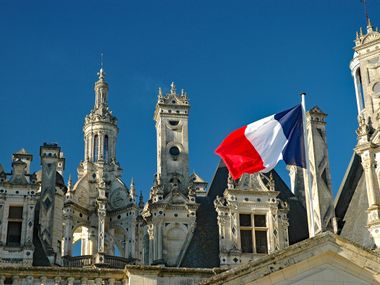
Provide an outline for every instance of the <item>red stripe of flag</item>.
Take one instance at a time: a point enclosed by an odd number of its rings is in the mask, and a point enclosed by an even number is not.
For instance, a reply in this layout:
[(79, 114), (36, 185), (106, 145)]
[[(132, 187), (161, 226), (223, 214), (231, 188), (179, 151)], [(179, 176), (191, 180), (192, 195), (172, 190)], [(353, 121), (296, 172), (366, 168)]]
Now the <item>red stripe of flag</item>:
[(247, 139), (245, 135), (245, 130), (247, 126), (241, 128), (236, 130), (226, 137), (223, 141), (215, 151), (224, 161), (229, 171), (234, 179), (238, 179), (243, 173), (254, 173), (264, 169), (265, 168), (262, 160), (259, 154), (251, 143)]

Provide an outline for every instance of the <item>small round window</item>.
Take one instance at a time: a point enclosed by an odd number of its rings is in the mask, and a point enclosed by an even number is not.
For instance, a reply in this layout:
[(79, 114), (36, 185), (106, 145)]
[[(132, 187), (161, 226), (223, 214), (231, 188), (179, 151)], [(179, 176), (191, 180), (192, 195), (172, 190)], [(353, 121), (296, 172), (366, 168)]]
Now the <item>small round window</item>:
[(169, 149), (169, 153), (173, 156), (178, 156), (180, 153), (180, 151), (178, 147), (176, 146), (174, 146)]

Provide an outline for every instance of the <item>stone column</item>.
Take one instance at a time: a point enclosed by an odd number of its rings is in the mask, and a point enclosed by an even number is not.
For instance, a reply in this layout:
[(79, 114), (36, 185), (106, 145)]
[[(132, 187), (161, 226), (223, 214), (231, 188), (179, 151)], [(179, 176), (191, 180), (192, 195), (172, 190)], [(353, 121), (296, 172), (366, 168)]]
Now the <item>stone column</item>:
[(149, 236), (149, 264), (153, 264), (152, 263), (154, 259), (154, 240), (153, 225), (151, 224), (152, 225), (148, 225), (147, 231)]
[(115, 279), (111, 278), (109, 279), (108, 280), (108, 285), (114, 285), (115, 283)]
[(25, 245), (28, 247), (33, 247), (33, 237), (34, 219), (35, 207), (36, 201), (31, 197), (27, 197), (27, 216), (26, 235), (26, 241)]
[(375, 161), (374, 153), (371, 152), (367, 150), (363, 153), (361, 157), (362, 159), (362, 164), (365, 174), (367, 190), (367, 192), (369, 207), (371, 207), (379, 204), (378, 189), (376, 180), (375, 167), (376, 162)]
[(43, 285), (47, 285), (47, 277), (45, 276), (41, 276), (40, 279), (40, 284)]
[(76, 279), (72, 277), (68, 277), (70, 278), (67, 278), (67, 285), (73, 285), (75, 280)]
[(129, 254), (128, 241), (128, 235), (126, 234), (124, 234), (124, 242), (123, 240), (124, 248), (124, 257), (127, 258), (128, 258)]
[(96, 278), (95, 280), (95, 284), (98, 285), (102, 285), (102, 280), (103, 282), (102, 278)]
[(369, 206), (368, 210), (368, 228), (373, 238), (377, 248), (380, 248), (380, 197), (378, 181), (376, 176), (375, 169), (376, 167), (375, 154), (368, 150), (361, 154), (362, 159), (362, 163), (364, 170), (366, 182), (368, 201)]
[(98, 247), (97, 249), (98, 253), (104, 253), (104, 247), (105, 229), (105, 225), (106, 207), (104, 201), (98, 200), (98, 242), (97, 240)]
[(31, 285), (33, 284), (33, 280), (34, 280), (33, 276), (28, 276), (24, 279), (26, 279), (26, 284)]
[(84, 277), (82, 277), (81, 280), (81, 285), (87, 285), (88, 283), (88, 278)]
[(12, 284), (15, 285), (19, 285), (20, 284), (20, 280), (19, 276), (15, 275), (16, 276), (12, 276)]
[(94, 160), (94, 143), (93, 139), (94, 139), (93, 133), (92, 132), (89, 136), (88, 148), (88, 152), (89, 160), (92, 161)]
[(2, 275), (1, 277), (0, 275), (0, 285), (4, 285), (4, 282), (6, 278), (4, 278), (6, 277)]
[(5, 226), (6, 221), (4, 213), (4, 202), (1, 198), (0, 201), (0, 245), (5, 244), (6, 244), (6, 231), (2, 229), (5, 229), (6, 225)]
[(158, 260), (162, 259), (162, 249), (163, 243), (162, 234), (163, 236), (162, 229), (162, 223), (159, 223), (157, 226), (157, 232), (158, 230), (157, 237), (158, 243), (157, 258)]
[(63, 255), (65, 256), (69, 255), (70, 257), (72, 254), (72, 249), (73, 227), (73, 221), (72, 212), (70, 208), (65, 208), (64, 211), (64, 225), (65, 223), (64, 232), (64, 236), (63, 251)]
[(61, 283), (62, 278), (60, 277), (55, 277), (54, 280), (54, 285), (60, 285)]
[(99, 140), (98, 155), (98, 160), (102, 160), (103, 162), (104, 158), (103, 154), (104, 144), (104, 135), (103, 133), (99, 133), (99, 137), (98, 135)]

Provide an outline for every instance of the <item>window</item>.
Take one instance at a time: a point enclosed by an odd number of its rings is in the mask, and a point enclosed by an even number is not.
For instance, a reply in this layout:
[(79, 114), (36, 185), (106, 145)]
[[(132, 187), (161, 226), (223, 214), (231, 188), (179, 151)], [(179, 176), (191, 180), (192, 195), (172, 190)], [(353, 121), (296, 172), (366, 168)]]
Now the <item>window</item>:
[(98, 148), (99, 144), (98, 139), (98, 135), (95, 135), (94, 140), (94, 150), (93, 148), (94, 156), (94, 161), (95, 163), (98, 159)]
[(169, 153), (173, 156), (178, 156), (180, 153), (180, 151), (178, 147), (174, 146), (169, 149)]
[(109, 136), (105, 135), (104, 140), (104, 159), (107, 163), (108, 161), (109, 151), (108, 147), (109, 147), (108, 137)]
[(17, 206), (10, 206), (9, 209), (8, 222), (7, 239), (7, 243), (6, 241), (7, 246), (20, 246), (21, 242), (22, 220), (23, 207)]
[(242, 253), (253, 253), (268, 254), (267, 226), (266, 215), (254, 214), (239, 214), (240, 226), (240, 235), (241, 247)]

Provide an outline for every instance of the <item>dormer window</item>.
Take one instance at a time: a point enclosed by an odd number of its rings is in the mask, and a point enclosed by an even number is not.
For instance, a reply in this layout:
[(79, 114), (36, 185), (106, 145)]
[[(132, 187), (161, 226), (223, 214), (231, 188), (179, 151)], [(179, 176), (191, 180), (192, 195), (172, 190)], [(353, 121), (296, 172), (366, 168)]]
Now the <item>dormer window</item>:
[(242, 253), (253, 253), (266, 254), (268, 253), (267, 226), (266, 215), (258, 214), (239, 214), (240, 226), (240, 235), (241, 247)]

